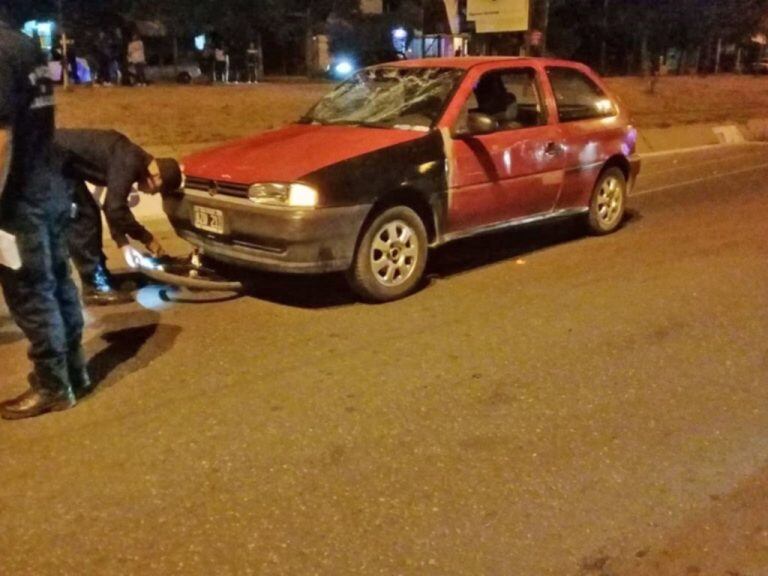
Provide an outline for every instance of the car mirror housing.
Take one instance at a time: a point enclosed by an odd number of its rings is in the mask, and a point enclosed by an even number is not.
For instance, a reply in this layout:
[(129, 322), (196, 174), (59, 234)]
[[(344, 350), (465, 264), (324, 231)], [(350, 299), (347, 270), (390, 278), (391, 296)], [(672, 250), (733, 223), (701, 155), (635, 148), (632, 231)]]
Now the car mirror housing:
[(489, 115), (477, 112), (470, 112), (467, 116), (466, 127), (454, 133), (454, 136), (458, 138), (469, 138), (489, 134), (498, 130), (498, 122)]

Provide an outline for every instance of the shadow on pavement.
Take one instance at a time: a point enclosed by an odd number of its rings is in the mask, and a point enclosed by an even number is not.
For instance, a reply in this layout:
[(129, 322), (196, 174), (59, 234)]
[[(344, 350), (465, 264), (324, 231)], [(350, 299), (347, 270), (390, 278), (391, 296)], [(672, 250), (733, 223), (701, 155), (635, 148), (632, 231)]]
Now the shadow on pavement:
[[(426, 272), (428, 278), (447, 278), (515, 258), (551, 247), (582, 239), (589, 237), (581, 220), (577, 218), (564, 219), (518, 227), (504, 231), (477, 236), (450, 243), (433, 251)], [(639, 214), (628, 209), (622, 228), (639, 219)]]
[(246, 288), (245, 295), (279, 304), (303, 308), (314, 309), (336, 307), (352, 304), (358, 301), (347, 284), (343, 274), (302, 275), (257, 273), (253, 272), (244, 281)]
[[(150, 311), (137, 312), (114, 314), (103, 318), (100, 323), (103, 333), (86, 343), (85, 347), (90, 357), (88, 364), (89, 372), (94, 383), (98, 388), (109, 387), (127, 375), (140, 370), (172, 349), (175, 341), (181, 330), (179, 326), (159, 324), (160, 314)], [(144, 346), (151, 340), (151, 346)]]
[[(580, 219), (566, 218), (549, 222), (530, 225), (456, 241), (432, 251), (425, 276), (424, 287), (428, 288), (429, 280), (444, 279), (560, 244), (586, 238), (585, 227)], [(302, 275), (283, 274), (254, 271), (226, 265), (216, 265), (216, 271), (224, 278), (241, 281), (245, 287), (243, 295), (283, 305), (301, 308), (315, 309), (345, 306), (358, 302), (342, 274)], [(224, 302), (238, 298), (241, 294), (204, 292), (200, 293), (170, 289), (161, 291), (163, 300), (167, 302), (192, 303)], [(639, 219), (639, 214), (628, 209), (623, 227)], [(142, 284), (142, 278), (125, 278)]]

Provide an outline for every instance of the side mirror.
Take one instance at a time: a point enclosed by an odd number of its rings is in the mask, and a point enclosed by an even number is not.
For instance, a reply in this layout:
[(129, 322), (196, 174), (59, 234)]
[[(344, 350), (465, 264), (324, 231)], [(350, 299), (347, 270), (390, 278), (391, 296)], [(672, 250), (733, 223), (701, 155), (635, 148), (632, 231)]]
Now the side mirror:
[(463, 138), (489, 134), (498, 130), (498, 122), (489, 115), (477, 112), (470, 112), (467, 116), (466, 128), (454, 133), (455, 137)]

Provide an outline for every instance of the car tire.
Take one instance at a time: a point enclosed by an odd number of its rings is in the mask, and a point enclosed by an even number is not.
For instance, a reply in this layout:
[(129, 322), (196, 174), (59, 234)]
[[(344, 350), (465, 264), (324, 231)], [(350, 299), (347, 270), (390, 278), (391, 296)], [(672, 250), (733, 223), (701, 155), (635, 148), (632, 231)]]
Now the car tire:
[(590, 200), (587, 224), (589, 232), (595, 235), (604, 235), (616, 231), (621, 225), (625, 215), (627, 196), (627, 178), (619, 167), (610, 167), (603, 171), (595, 186)]
[(426, 229), (422, 220), (416, 212), (405, 206), (396, 206), (379, 212), (363, 229), (347, 279), (353, 291), (366, 301), (379, 303), (392, 301), (405, 297), (418, 288), (425, 270), (428, 253), (428, 242)]
[(192, 79), (191, 75), (187, 72), (182, 72), (178, 74), (177, 79), (177, 83), (186, 85), (191, 84), (192, 80)]

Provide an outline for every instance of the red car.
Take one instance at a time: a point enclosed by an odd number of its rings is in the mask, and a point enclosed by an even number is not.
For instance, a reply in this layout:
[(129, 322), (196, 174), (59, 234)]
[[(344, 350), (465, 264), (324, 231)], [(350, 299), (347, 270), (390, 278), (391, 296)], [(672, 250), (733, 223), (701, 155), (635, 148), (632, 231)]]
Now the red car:
[(570, 215), (582, 217), (592, 233), (605, 235), (621, 226), (628, 194), (640, 169), (635, 149), (636, 134), (624, 109), (589, 68), (573, 62), (546, 59), (471, 57), (404, 61), (364, 69), (329, 93), (297, 124), (205, 151), (186, 159), (186, 184), (179, 194), (165, 198), (163, 206), (178, 234), (200, 248), (209, 259), (265, 270), (298, 273), (345, 271), (352, 288), (367, 301), (388, 301), (403, 297), (419, 287), (430, 248), (467, 236), (531, 222)]

